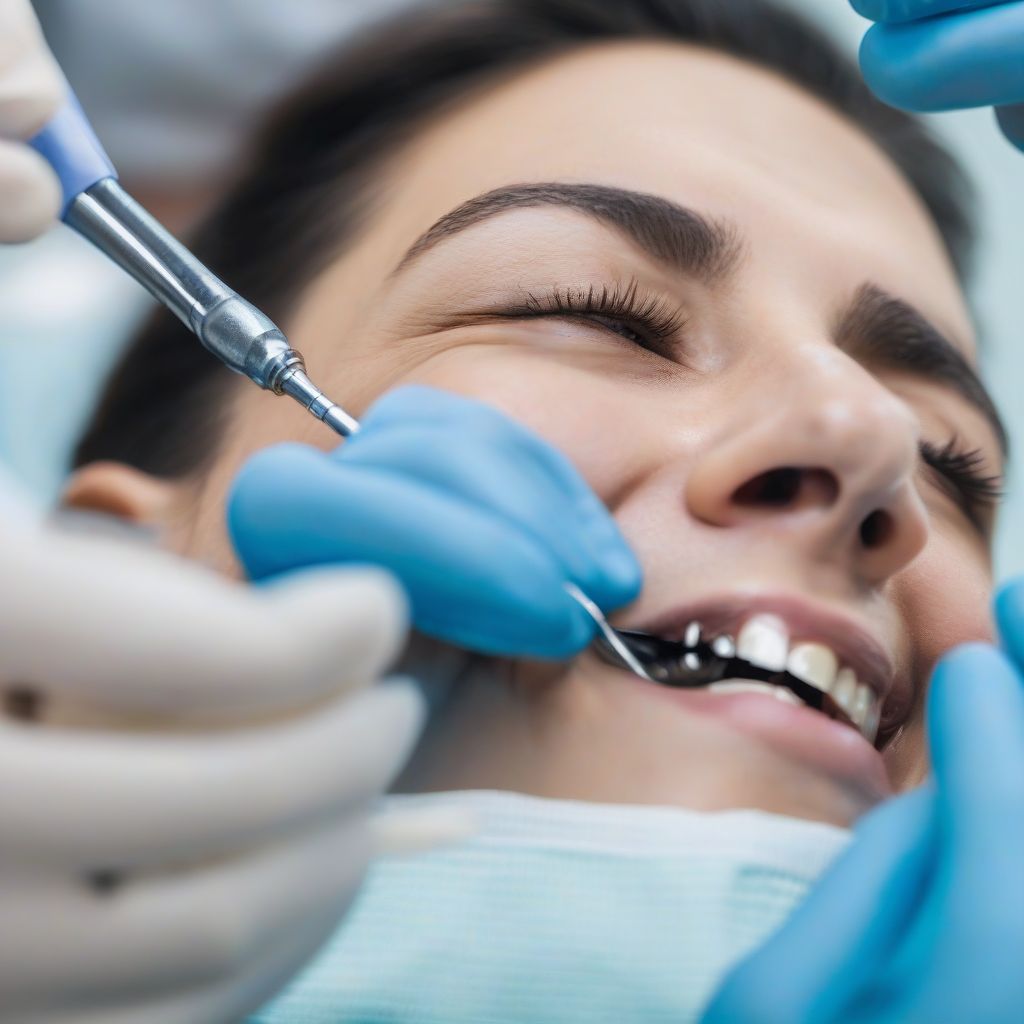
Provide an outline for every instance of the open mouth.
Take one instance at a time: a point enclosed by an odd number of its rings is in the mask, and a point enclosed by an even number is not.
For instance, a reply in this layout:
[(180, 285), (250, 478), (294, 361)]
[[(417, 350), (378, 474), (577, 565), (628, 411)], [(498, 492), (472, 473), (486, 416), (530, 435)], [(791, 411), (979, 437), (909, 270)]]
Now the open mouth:
[(788, 625), (775, 614), (757, 613), (746, 620), (738, 630), (711, 630), (692, 620), (682, 629), (660, 634), (616, 629), (615, 634), (634, 662), (630, 666), (608, 638), (600, 637), (595, 650), (607, 663), (641, 672), (651, 682), (673, 688), (706, 689), (714, 693), (758, 692), (789, 703), (805, 705), (855, 729), (873, 746), (877, 741), (887, 687), (885, 677), (863, 659), (847, 658), (824, 640), (791, 642)]

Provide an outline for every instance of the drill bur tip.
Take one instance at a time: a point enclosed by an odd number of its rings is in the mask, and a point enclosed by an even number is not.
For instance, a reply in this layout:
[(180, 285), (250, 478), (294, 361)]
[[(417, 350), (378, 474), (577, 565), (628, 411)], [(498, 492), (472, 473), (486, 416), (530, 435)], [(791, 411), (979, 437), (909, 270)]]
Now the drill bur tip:
[(357, 432), (360, 424), (341, 407), (326, 397), (322, 391), (314, 385), (303, 369), (295, 368), (282, 379), (279, 386), (282, 393), (290, 396), (304, 406), (311, 414), (324, 423), (342, 437), (348, 437)]

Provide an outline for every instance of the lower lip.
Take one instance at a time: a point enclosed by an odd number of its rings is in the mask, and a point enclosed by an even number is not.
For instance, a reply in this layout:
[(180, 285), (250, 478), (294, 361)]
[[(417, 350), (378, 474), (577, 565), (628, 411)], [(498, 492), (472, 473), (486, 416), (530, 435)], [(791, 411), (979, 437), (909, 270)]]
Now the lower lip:
[(737, 732), (751, 736), (787, 756), (834, 777), (850, 780), (866, 790), (870, 797), (879, 800), (889, 797), (893, 792), (881, 754), (858, 732), (806, 706), (789, 704), (765, 694), (749, 693), (714, 693), (704, 690), (676, 689), (635, 679), (631, 683), (658, 699), (666, 700), (694, 714), (705, 715), (726, 722)]

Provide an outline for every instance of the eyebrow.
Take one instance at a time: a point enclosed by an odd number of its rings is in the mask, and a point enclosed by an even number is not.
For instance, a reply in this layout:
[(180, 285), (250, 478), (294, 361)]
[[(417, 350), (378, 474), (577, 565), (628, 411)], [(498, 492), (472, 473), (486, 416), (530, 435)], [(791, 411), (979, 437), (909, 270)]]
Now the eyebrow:
[(872, 283), (861, 286), (848, 308), (839, 317), (835, 331), (835, 340), (838, 347), (865, 365), (900, 372), (934, 383), (958, 394), (983, 414), (996, 436), (1004, 457), (1009, 451), (1008, 433), (994, 402), (977, 372), (958, 348), (916, 308)]
[(543, 207), (558, 207), (588, 216), (616, 230), (657, 261), (707, 284), (712, 284), (727, 276), (741, 258), (743, 250), (738, 233), (727, 223), (714, 220), (657, 195), (597, 184), (556, 182), (523, 184), (501, 187), (467, 201), (442, 217), (413, 244), (396, 269), (398, 273), (441, 242), (483, 221), (513, 210)]

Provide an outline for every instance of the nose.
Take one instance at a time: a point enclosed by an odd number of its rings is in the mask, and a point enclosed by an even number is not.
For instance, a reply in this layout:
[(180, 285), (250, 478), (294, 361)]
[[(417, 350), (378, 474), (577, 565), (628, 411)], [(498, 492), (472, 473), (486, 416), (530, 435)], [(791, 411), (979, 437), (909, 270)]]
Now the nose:
[(834, 350), (760, 377), (750, 402), (729, 403), (736, 411), (693, 468), (686, 484), (686, 500), (692, 516), (715, 527), (756, 529), (775, 535), (786, 534), (786, 543), (801, 545), (816, 559), (844, 561), (864, 583), (878, 586), (912, 561), (927, 542), (927, 515), (912, 478), (917, 467), (919, 426), (908, 408), (887, 388), (847, 356)]

